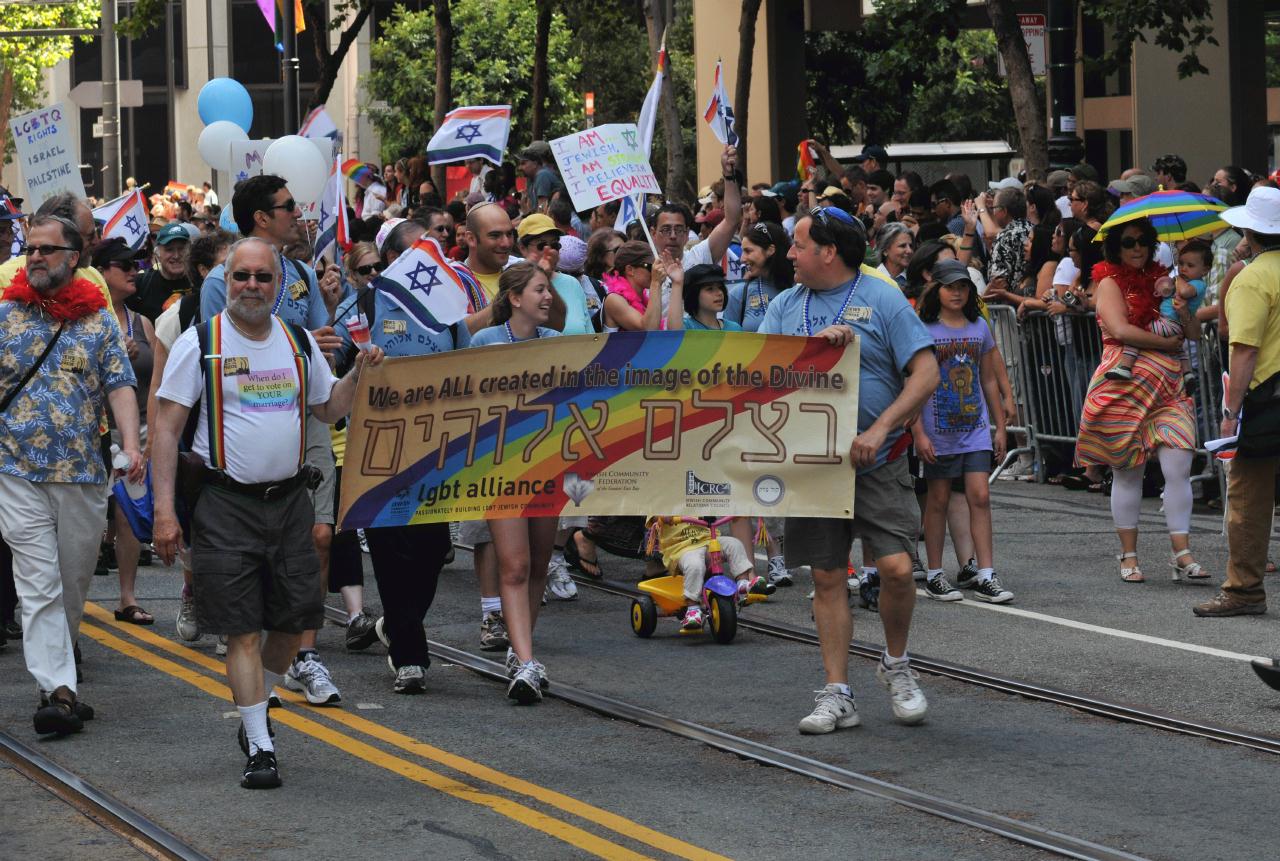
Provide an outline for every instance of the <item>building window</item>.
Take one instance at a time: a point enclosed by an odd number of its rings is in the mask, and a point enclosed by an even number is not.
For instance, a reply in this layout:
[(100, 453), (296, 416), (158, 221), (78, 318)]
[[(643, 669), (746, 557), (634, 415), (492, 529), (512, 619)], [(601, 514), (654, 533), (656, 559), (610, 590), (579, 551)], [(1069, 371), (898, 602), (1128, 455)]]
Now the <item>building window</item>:
[[(171, 64), (166, 62), (165, 46), (166, 42), (165, 26), (163, 19), (140, 38), (131, 40), (122, 37), (117, 39), (118, 66), (120, 79), (142, 80), (144, 87), (167, 87), (167, 68), (173, 65), (175, 86), (182, 88), (187, 86), (187, 65), (185, 23), (185, 11), (181, 3), (172, 2), (174, 48)], [(102, 79), (100, 40), (95, 38), (87, 42), (78, 39), (74, 41), (72, 61), (72, 86), (84, 81), (98, 81)], [(133, 2), (119, 2), (118, 14), (121, 19), (129, 16), (133, 6)], [(131, 70), (127, 59), (131, 51)]]

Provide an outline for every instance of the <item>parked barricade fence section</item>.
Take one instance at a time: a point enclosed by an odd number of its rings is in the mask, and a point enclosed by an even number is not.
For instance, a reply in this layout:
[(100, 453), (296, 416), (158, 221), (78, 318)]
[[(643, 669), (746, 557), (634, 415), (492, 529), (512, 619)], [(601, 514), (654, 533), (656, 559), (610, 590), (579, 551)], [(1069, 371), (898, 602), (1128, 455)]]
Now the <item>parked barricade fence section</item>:
[[(1018, 418), (1008, 429), (1016, 440), (1004, 462), (996, 467), (992, 480), (1022, 454), (1031, 454), (1037, 480), (1043, 480), (1047, 473), (1070, 466), (1079, 428), (1079, 421), (1089, 383), (1102, 357), (1102, 340), (1094, 312), (1051, 315), (1041, 312), (1027, 313), (1020, 320), (1011, 306), (988, 305), (994, 339), (1004, 358), (1018, 408)], [(1216, 483), (1221, 496), (1225, 481), (1220, 462), (1202, 448), (1206, 440), (1217, 437), (1221, 402), (1223, 361), (1215, 325), (1204, 326), (1201, 338), (1189, 344), (1197, 379), (1193, 401), (1195, 405), (1200, 469), (1192, 483)]]

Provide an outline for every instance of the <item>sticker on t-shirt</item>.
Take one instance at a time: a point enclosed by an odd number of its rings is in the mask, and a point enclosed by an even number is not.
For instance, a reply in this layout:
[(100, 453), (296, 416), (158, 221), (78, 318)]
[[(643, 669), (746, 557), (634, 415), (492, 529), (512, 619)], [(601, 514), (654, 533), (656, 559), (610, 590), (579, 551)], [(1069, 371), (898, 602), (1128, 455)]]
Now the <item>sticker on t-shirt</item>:
[(873, 308), (866, 306), (852, 306), (847, 308), (843, 316), (843, 321), (851, 323), (856, 322), (868, 322), (872, 319)]
[(241, 409), (248, 413), (255, 413), (285, 411), (294, 409), (297, 397), (297, 392), (294, 369), (287, 368), (245, 373), (236, 381)]
[(65, 354), (61, 357), (60, 366), (61, 370), (65, 372), (80, 374), (86, 373), (88, 369), (88, 363), (87, 358), (83, 355), (75, 352)]
[(402, 335), (407, 333), (407, 322), (403, 320), (388, 319), (383, 321), (383, 333), (387, 335)]
[(224, 376), (235, 376), (249, 373), (249, 362), (247, 357), (235, 356), (223, 358), (222, 372)]
[(304, 279), (291, 283), (287, 288), (290, 296), (294, 301), (298, 301), (309, 294), (309, 285)]

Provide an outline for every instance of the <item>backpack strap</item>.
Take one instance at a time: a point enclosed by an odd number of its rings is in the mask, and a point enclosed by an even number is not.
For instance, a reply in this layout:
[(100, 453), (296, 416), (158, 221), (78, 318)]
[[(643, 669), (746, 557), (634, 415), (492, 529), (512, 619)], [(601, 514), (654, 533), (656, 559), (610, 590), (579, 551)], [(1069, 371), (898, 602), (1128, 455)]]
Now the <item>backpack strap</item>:
[(277, 319), (280, 323), (293, 352), (298, 384), (298, 399), (300, 438), (299, 443), (299, 470), (305, 463), (307, 444), (307, 432), (308, 376), (310, 355), (308, 334), (303, 327)]
[(199, 310), (200, 296), (198, 291), (193, 291), (182, 296), (179, 302), (178, 312), (179, 326), (179, 332), (184, 331), (194, 323), (199, 323)]

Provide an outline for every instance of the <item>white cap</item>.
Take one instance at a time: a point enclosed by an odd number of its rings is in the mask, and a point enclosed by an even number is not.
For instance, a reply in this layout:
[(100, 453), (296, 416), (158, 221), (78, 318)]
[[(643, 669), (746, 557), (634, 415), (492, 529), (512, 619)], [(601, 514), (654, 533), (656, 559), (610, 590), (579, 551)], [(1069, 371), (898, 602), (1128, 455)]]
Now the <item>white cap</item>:
[(391, 231), (399, 224), (407, 220), (403, 218), (392, 218), (387, 220), (377, 232), (375, 240), (375, 245), (380, 253), (384, 243)]
[(999, 190), (1007, 188), (1013, 188), (1022, 189), (1024, 184), (1015, 177), (1007, 177), (996, 182), (989, 182), (988, 186), (990, 190)]
[(1280, 234), (1280, 190), (1263, 186), (1253, 189), (1249, 194), (1245, 205), (1229, 208), (1221, 213), (1222, 220), (1235, 227), (1246, 229), (1265, 234)]

